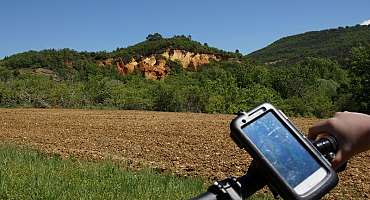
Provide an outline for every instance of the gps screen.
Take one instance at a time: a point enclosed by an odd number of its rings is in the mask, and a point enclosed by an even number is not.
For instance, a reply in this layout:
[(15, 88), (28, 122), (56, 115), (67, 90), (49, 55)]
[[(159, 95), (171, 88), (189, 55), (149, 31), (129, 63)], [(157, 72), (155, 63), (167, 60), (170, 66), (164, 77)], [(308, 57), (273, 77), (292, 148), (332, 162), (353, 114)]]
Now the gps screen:
[(320, 168), (320, 166), (316, 160), (312, 156), (298, 141), (289, 131), (275, 116), (272, 112), (269, 112), (246, 126), (242, 128), (245, 135), (249, 137), (262, 153), (270, 162), (291, 187), (295, 187), (296, 186)]

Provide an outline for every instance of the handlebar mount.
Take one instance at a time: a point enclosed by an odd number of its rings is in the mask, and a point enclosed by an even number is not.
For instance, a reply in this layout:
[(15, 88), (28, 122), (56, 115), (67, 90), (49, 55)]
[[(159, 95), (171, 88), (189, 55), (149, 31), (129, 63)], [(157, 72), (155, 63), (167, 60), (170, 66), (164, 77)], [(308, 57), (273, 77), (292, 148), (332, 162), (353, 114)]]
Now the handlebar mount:
[[(206, 192), (191, 200), (241, 200), (246, 199), (251, 196), (266, 185), (268, 186), (270, 190), (273, 194), (276, 199), (279, 197), (279, 193), (273, 186), (269, 184), (268, 178), (263, 175), (258, 166), (257, 162), (253, 160), (251, 164), (248, 169), (246, 174), (240, 177), (229, 177), (223, 180), (214, 182), (214, 184), (210, 186)], [(338, 149), (338, 144), (336, 139), (332, 136), (327, 136), (315, 141), (310, 141), (322, 155), (330, 162), (334, 157)], [(340, 172), (346, 169), (347, 161), (335, 171)]]

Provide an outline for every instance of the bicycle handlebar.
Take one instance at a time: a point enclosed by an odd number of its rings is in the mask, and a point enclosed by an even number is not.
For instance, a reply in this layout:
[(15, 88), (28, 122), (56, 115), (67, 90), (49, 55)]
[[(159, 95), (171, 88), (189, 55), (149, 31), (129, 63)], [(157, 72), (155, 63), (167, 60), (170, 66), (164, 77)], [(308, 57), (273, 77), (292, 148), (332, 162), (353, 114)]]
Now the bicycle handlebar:
[[(259, 170), (258, 163), (253, 160), (246, 174), (238, 178), (232, 177), (227, 178), (221, 181), (216, 181), (213, 185), (209, 187), (207, 192), (203, 193), (197, 197), (190, 199), (193, 200), (241, 200), (247, 198), (251, 196), (256, 192), (264, 187), (267, 183), (264, 177)], [(328, 136), (315, 141), (311, 141), (318, 151), (329, 161), (333, 159), (338, 148), (337, 140), (332, 136)], [(337, 172), (342, 172), (346, 167), (347, 162), (335, 171)], [(270, 188), (274, 195), (274, 196), (278, 196), (277, 192)]]

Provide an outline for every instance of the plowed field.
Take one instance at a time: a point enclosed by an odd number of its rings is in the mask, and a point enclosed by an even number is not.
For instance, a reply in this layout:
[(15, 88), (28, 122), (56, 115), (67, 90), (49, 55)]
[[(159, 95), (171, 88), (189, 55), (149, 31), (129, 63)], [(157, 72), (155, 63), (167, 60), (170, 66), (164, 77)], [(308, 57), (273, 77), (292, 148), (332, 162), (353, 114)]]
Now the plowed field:
[[(184, 176), (199, 176), (210, 180), (218, 180), (230, 175), (242, 175), (251, 160), (247, 153), (238, 149), (229, 137), (229, 123), (234, 115), (222, 115), (133, 111), (89, 110), (37, 109), (0, 109), (0, 140), (4, 143), (12, 143), (39, 149), (49, 153), (56, 153), (66, 157), (73, 156), (79, 158), (92, 160), (111, 159), (125, 163), (132, 168), (152, 167), (164, 172), (168, 172)], [(370, 199), (370, 151), (356, 157), (351, 160), (346, 171), (340, 174), (340, 184), (325, 198), (330, 199)], [(317, 119), (296, 118), (292, 120), (305, 132)]]

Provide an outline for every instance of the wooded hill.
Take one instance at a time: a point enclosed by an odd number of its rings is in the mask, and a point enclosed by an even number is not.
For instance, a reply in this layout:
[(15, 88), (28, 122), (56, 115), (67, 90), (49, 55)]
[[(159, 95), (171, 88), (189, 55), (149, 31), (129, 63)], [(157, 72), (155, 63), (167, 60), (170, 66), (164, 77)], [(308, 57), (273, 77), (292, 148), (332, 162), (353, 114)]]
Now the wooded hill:
[[(186, 52), (191, 52), (197, 54), (207, 54), (214, 55), (223, 59), (222, 60), (241, 57), (241, 54), (228, 52), (213, 47), (209, 47), (206, 43), (202, 44), (198, 42), (191, 40), (191, 36), (175, 36), (171, 38), (164, 38), (158, 33), (153, 34), (149, 34), (145, 41), (139, 43), (125, 48), (118, 48), (111, 52), (107, 52), (103, 51), (99, 52), (80, 52), (70, 49), (50, 49), (39, 51), (30, 51), (9, 56), (0, 61), (0, 66), (4, 66), (8, 69), (15, 70), (20, 73), (27, 72), (31, 69), (39, 69), (39, 68), (51, 70), (56, 74), (59, 78), (64, 80), (68, 79), (85, 78), (89, 71), (107, 71), (106, 68), (111, 68), (111, 72), (115, 71), (116, 61), (119, 61), (127, 64), (133, 59), (139, 60), (151, 56), (160, 57), (163, 52), (170, 50), (178, 50)], [(99, 69), (98, 63), (104, 63), (108, 59), (112, 60), (107, 64), (108, 66), (104, 69)]]
[(313, 57), (328, 58), (337, 61), (342, 64), (345, 64), (350, 58), (350, 53), (353, 47), (365, 46), (370, 44), (370, 26), (357, 25), (352, 27), (341, 27), (333, 29), (329, 29), (320, 31), (313, 31), (305, 33), (282, 38), (265, 47), (250, 54), (247, 57), (258, 62), (269, 65), (280, 65), (296, 63), (307, 57)]

